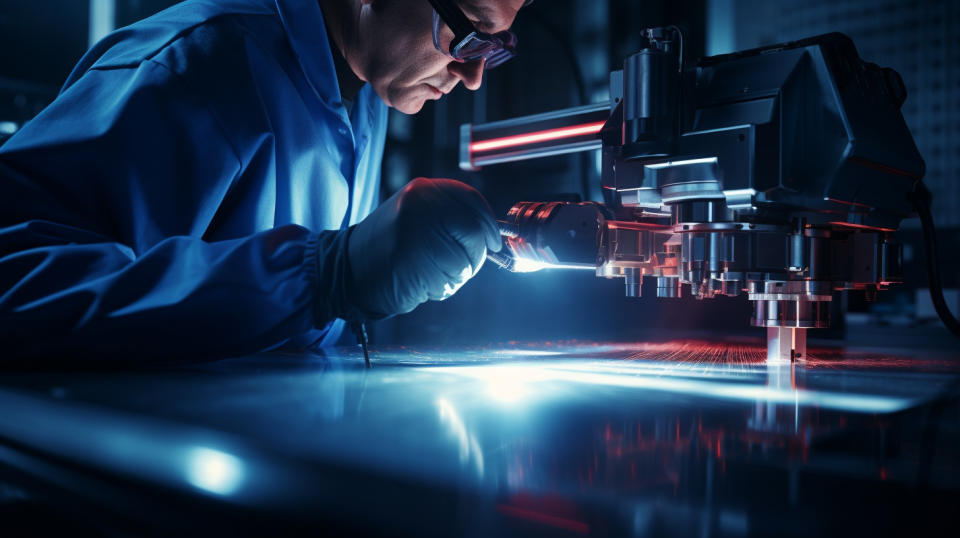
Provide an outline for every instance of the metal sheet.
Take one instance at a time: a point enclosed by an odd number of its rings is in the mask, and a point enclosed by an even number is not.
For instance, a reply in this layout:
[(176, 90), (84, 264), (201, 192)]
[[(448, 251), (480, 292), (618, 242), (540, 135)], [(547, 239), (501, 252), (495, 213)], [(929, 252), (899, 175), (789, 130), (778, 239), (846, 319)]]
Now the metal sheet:
[[(0, 463), (33, 474), (42, 462), (62, 462), (110, 482), (120, 477), (151, 488), (252, 509), (272, 521), (315, 521), (390, 533), (494, 535), (803, 534), (825, 530), (820, 525), (901, 528), (895, 511), (878, 518), (870, 515), (886, 503), (925, 512), (958, 499), (960, 456), (949, 450), (927, 458), (921, 440), (927, 403), (949, 384), (957, 365), (951, 352), (897, 352), (811, 347), (807, 362), (768, 365), (763, 341), (671, 340), (622, 344), (547, 343), (468, 349), (373, 349), (374, 369), (364, 370), (359, 349), (344, 348), (323, 356), (267, 355), (178, 368), (104, 372), (7, 373), (0, 376), (0, 435), (4, 440)], [(922, 478), (940, 489), (927, 495), (917, 481)], [(872, 491), (870, 499), (849, 498), (852, 492)], [(54, 472), (44, 480), (56, 482), (67, 474)], [(97, 499), (89, 487), (82, 495)]]

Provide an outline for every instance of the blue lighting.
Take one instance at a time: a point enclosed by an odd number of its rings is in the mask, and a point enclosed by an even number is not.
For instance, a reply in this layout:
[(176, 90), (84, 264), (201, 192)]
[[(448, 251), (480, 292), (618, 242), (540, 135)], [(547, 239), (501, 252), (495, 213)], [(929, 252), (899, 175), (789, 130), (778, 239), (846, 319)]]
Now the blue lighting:
[(484, 382), (489, 387), (488, 394), (494, 401), (515, 403), (521, 400), (531, 400), (546, 396), (552, 384), (543, 384), (544, 381), (558, 381), (617, 387), (635, 388), (686, 394), (720, 399), (753, 402), (757, 401), (794, 406), (809, 406), (860, 413), (892, 413), (906, 408), (915, 403), (911, 398), (802, 389), (772, 385), (761, 385), (750, 383), (688, 378), (640, 369), (633, 372), (620, 368), (614, 373), (597, 369), (594, 364), (565, 362), (554, 365), (540, 364), (533, 366), (512, 364), (503, 365), (436, 367), (430, 371), (460, 375)]
[(707, 54), (711, 56), (734, 52), (737, 48), (735, 40), (735, 10), (733, 0), (708, 0), (707, 5)]
[(198, 447), (189, 451), (186, 462), (186, 478), (189, 483), (198, 488), (219, 495), (227, 496), (236, 492), (244, 478), (244, 466), (242, 461), (234, 456), (218, 450), (204, 447)]
[(88, 45), (91, 47), (115, 29), (115, 24), (116, 0), (90, 0), (89, 7), (89, 14)]

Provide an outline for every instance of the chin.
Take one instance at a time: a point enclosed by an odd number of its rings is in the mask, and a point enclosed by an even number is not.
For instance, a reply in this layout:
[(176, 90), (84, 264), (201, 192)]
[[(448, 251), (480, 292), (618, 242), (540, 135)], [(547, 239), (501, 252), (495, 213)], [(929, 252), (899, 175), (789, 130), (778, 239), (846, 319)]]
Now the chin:
[[(395, 88), (393, 92), (388, 90), (384, 93), (388, 96), (383, 100), (387, 105), (404, 114), (411, 115), (419, 113), (428, 99), (432, 98), (432, 94), (424, 88), (417, 87)], [(384, 94), (380, 94), (382, 98)]]
[(407, 99), (390, 105), (396, 110), (404, 114), (411, 115), (419, 113), (425, 104), (425, 99), (419, 98), (420, 99)]

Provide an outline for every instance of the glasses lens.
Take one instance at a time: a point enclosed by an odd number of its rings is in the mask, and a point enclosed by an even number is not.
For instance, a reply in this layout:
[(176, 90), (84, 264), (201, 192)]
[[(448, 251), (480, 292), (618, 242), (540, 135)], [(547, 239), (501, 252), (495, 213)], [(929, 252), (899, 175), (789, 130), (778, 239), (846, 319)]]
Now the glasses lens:
[(485, 65), (485, 69), (491, 69), (502, 64), (513, 57), (515, 53), (506, 49), (502, 49), (488, 56)]
[(432, 32), (433, 42), (436, 49), (441, 52), (446, 53), (440, 43), (440, 30), (442, 23), (442, 21), (437, 12), (434, 9), (433, 16), (433, 23)]
[(471, 61), (478, 60), (485, 57), (492, 52), (499, 48), (498, 43), (491, 40), (485, 39), (474, 35), (467, 38), (458, 45), (455, 50), (455, 57), (467, 61)]
[(495, 67), (515, 56), (514, 48), (517, 38), (510, 32), (500, 32), (494, 35), (476, 34), (469, 36), (454, 49), (454, 57), (463, 61), (477, 61), (481, 59), (486, 59), (486, 68)]

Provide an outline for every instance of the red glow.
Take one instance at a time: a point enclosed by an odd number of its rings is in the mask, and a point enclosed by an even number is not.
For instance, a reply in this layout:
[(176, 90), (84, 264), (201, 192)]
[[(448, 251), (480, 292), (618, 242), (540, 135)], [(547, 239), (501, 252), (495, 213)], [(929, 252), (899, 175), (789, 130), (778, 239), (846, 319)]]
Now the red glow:
[(672, 229), (670, 225), (654, 223), (622, 221), (611, 221), (606, 222), (607, 227), (610, 229), (619, 229), (637, 231), (646, 231), (650, 230), (654, 231), (661, 230), (667, 230)]
[(865, 208), (867, 209), (871, 209), (871, 206), (864, 204), (855, 202), (845, 201), (833, 198), (827, 198), (829, 201), (846, 205)]
[(553, 527), (566, 530), (580, 534), (588, 534), (590, 529), (588, 525), (582, 521), (551, 515), (541, 512), (535, 510), (502, 504), (496, 506), (500, 513), (522, 519), (547, 525)]
[[(681, 365), (701, 365), (708, 367), (713, 365), (744, 366), (766, 364), (766, 341), (764, 337), (708, 340), (702, 339), (680, 339), (625, 342), (581, 341), (573, 339), (546, 341), (510, 341), (500, 344), (500, 348), (542, 350), (548, 347), (557, 353), (551, 356), (551, 360), (591, 358), (630, 362), (673, 363)], [(958, 362), (950, 353), (890, 354), (839, 347), (815, 347), (809, 345), (807, 359), (801, 362), (806, 370), (843, 368), (860, 370), (878, 368), (887, 369), (914, 369), (921, 368), (938, 371), (958, 372)], [(469, 354), (479, 354), (483, 356), (496, 346), (483, 345), (466, 349)], [(400, 347), (398, 348), (421, 357), (430, 357), (423, 351)], [(509, 350), (501, 350), (504, 355), (509, 355)], [(647, 434), (638, 430), (638, 436)]]
[(887, 165), (859, 157), (854, 156), (849, 158), (849, 162), (861, 166), (882, 172), (899, 176), (914, 180), (921, 179), (916, 174)]
[(845, 227), (858, 229), (862, 229), (874, 231), (894, 232), (897, 230), (888, 228), (878, 227), (852, 223), (841, 221), (834, 221), (829, 223), (829, 224), (841, 227)]
[(605, 123), (604, 121), (552, 129), (517, 135), (514, 135), (472, 143), (469, 148), (471, 152), (481, 152), (510, 147), (527, 145), (531, 144), (596, 133), (600, 131)]

